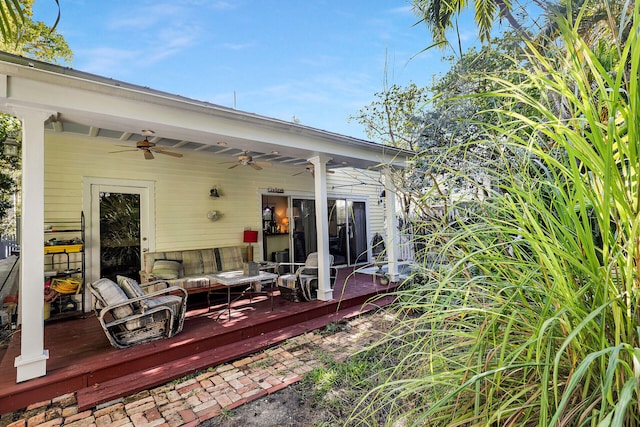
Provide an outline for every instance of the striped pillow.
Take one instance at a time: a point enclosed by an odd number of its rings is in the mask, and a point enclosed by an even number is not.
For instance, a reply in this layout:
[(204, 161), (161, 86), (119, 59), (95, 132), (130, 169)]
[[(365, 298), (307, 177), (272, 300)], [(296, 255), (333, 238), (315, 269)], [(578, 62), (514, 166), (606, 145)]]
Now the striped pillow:
[[(128, 297), (118, 285), (109, 279), (103, 278), (91, 284), (93, 288), (97, 293), (104, 307), (128, 301)], [(133, 314), (133, 310), (129, 305), (125, 305), (112, 310), (113, 314), (118, 320), (129, 316)]]
[(214, 253), (216, 264), (216, 270), (219, 272), (237, 270), (243, 270), (244, 264), (241, 247), (237, 246), (233, 246), (231, 247), (214, 248)]
[(143, 291), (136, 280), (123, 276), (117, 275), (117, 282), (129, 299), (130, 298), (135, 298), (140, 297), (145, 295), (144, 291)]
[(151, 274), (159, 279), (169, 280), (176, 279), (179, 277), (182, 266), (179, 261), (169, 260), (155, 260)]

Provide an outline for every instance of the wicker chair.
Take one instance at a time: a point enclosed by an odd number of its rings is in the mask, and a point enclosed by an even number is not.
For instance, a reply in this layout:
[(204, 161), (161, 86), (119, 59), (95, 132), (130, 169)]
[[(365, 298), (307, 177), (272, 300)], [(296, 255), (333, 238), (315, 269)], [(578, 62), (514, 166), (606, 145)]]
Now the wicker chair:
[[(317, 299), (315, 292), (318, 288), (318, 252), (313, 252), (308, 255), (304, 263), (280, 263), (276, 265), (276, 271), (293, 271), (295, 268), (295, 273), (283, 274), (278, 277), (278, 287), (283, 298), (293, 301), (311, 301)], [(330, 267), (330, 282), (332, 289), (334, 285), (337, 271), (333, 264), (334, 259), (333, 255), (329, 255)]]
[(94, 310), (107, 337), (112, 345), (117, 348), (126, 348), (131, 346), (174, 336), (181, 331), (183, 327), (186, 308), (187, 292), (181, 287), (169, 287), (148, 294), (144, 292), (143, 287), (159, 284), (155, 282), (139, 285), (135, 280), (118, 275), (116, 283), (107, 278), (103, 278), (87, 286), (95, 299)]

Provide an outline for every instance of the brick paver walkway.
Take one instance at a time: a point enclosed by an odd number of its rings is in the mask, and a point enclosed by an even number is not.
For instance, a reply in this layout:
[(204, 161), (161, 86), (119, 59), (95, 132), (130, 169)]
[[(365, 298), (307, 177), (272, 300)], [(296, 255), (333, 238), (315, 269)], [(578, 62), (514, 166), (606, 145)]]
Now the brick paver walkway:
[(200, 374), (104, 404), (90, 410), (79, 412), (74, 393), (35, 404), (18, 413), (1, 415), (0, 427), (71, 426), (75, 427), (162, 426), (194, 426), (221, 413), (223, 409), (231, 409), (279, 390), (301, 379), (308, 372), (322, 364), (321, 359), (328, 356), (337, 361), (341, 361), (378, 339), (390, 323), (390, 318), (382, 311), (350, 320), (340, 331), (330, 335), (321, 335), (319, 331), (312, 332), (293, 338), (278, 346), (236, 361), (214, 367)]

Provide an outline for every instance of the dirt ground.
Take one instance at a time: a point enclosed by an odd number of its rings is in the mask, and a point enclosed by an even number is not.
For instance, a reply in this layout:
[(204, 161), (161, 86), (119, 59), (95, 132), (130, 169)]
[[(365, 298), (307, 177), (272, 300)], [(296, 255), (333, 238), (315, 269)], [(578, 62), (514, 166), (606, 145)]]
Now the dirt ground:
[(328, 411), (314, 407), (309, 396), (310, 392), (300, 383), (295, 383), (273, 394), (248, 403), (224, 414), (209, 420), (200, 425), (210, 427), (263, 427), (267, 426), (294, 427), (325, 425), (341, 425), (331, 421), (332, 417)]

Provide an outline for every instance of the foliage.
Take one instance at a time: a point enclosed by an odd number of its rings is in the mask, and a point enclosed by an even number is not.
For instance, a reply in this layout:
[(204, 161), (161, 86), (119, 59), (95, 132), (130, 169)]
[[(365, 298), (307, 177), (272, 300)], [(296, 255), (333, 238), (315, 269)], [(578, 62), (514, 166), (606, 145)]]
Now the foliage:
[(397, 367), (386, 370), (387, 380), (363, 397), (349, 420), (352, 424), (378, 425), (377, 408), (385, 408), (388, 424), (467, 426), (511, 425), (540, 426), (640, 426), (640, 346), (639, 283), (640, 244), (640, 95), (639, 80), (640, 58), (640, 11), (636, 4), (628, 42), (615, 48), (622, 54), (610, 73), (579, 33), (580, 22), (557, 21), (563, 40), (554, 55), (529, 43), (527, 69), (519, 61), (513, 65), (522, 78), (519, 85), (495, 75), (488, 77), (496, 88), (486, 96), (502, 98), (502, 107), (490, 112), (497, 120), (488, 124), (488, 133), (499, 137), (485, 142), (496, 145), (500, 152), (518, 152), (518, 163), (504, 161), (499, 168), (486, 168), (485, 172), (500, 176), (500, 186), (463, 221), (436, 230), (447, 265), (438, 270), (423, 266), (420, 282), (407, 282), (398, 292), (398, 316), (411, 312), (420, 316), (407, 318), (393, 336), (394, 344), (382, 343), (391, 356), (401, 360)]
[(630, 32), (635, 1), (607, 0), (560, 0), (559, 2), (547, 4), (545, 10), (547, 22), (538, 39), (542, 43), (556, 40), (560, 35), (559, 26), (555, 17), (560, 16), (568, 17), (573, 22), (579, 22), (576, 29), (581, 38), (594, 50), (599, 44), (604, 42), (611, 48), (616, 49), (625, 44)]
[[(344, 421), (354, 405), (367, 391), (375, 386), (380, 380), (378, 373), (393, 365), (394, 359), (385, 359), (381, 356), (385, 353), (382, 348), (364, 350), (359, 353), (340, 362), (327, 357), (323, 362), (323, 367), (317, 367), (303, 376), (303, 385), (310, 395), (314, 406), (328, 410), (334, 422), (329, 425), (350, 425)], [(379, 420), (385, 419), (379, 416)]]
[[(20, 170), (21, 163), (19, 152), (17, 157), (4, 155), (4, 150), (0, 149), (0, 238), (7, 234), (13, 234), (11, 230), (15, 230), (15, 217), (8, 214), (14, 206), (14, 202), (11, 198), (18, 188), (19, 184)], [(18, 133), (20, 129), (20, 124), (18, 120), (8, 115), (0, 115), (0, 140), (4, 141), (9, 133), (14, 134)]]
[[(482, 166), (489, 162), (511, 161), (510, 156), (502, 156), (502, 152), (496, 151), (497, 146), (484, 144), (488, 131), (478, 123), (496, 120), (495, 114), (487, 111), (501, 105), (502, 97), (485, 95), (496, 87), (487, 74), (497, 74), (516, 83), (521, 79), (519, 74), (511, 71), (514, 62), (522, 60), (522, 41), (513, 34), (507, 33), (483, 45), (479, 50), (472, 49), (459, 57), (448, 57), (452, 68), (445, 74), (436, 78), (431, 86), (419, 89), (414, 83), (405, 88), (393, 86), (387, 91), (376, 94), (378, 99), (360, 111), (358, 121), (366, 127), (369, 137), (386, 144), (408, 148), (418, 152), (412, 167), (398, 172), (395, 178), (396, 184), (403, 189), (403, 202), (407, 213), (412, 211), (422, 217), (440, 217), (446, 214), (450, 200), (458, 198), (483, 198), (487, 181), (482, 171)], [(397, 141), (410, 142), (401, 146)], [(470, 97), (473, 93), (483, 97)]]
[[(23, 18), (15, 20), (10, 23), (7, 34), (3, 33), (0, 39), (0, 50), (22, 56), (54, 63), (71, 63), (73, 56), (71, 50), (63, 36), (58, 33), (54, 29), (39, 21), (33, 21), (33, 15), (32, 6), (34, 0), (21, 0)], [(0, 11), (4, 15), (8, 15), (7, 11), (13, 8), (7, 8), (7, 4), (13, 1), (5, 0), (4, 4), (0, 1)]]
[[(0, 2), (0, 50), (23, 56), (54, 63), (70, 63), (72, 59), (72, 53), (65, 39), (52, 28), (41, 22), (32, 21), (32, 10), (33, 0), (5, 0)], [(19, 194), (20, 186), (20, 157), (16, 158), (7, 157), (0, 151), (0, 236), (15, 234), (16, 226), (14, 216), (8, 215), (11, 208), (20, 209), (20, 201), (14, 206), (12, 200), (14, 194)], [(5, 141), (8, 131), (17, 136), (21, 134), (21, 126), (19, 120), (6, 114), (0, 114), (0, 141)], [(20, 137), (15, 138), (20, 145)]]
[(474, 4), (475, 12), (475, 20), (481, 41), (486, 41), (490, 40), (491, 31), (494, 25), (495, 21), (505, 17), (514, 30), (524, 37), (529, 37), (524, 29), (512, 13), (512, 2), (509, 0), (488, 0), (471, 3), (464, 0), (451, 1), (435, 0), (413, 0), (414, 13), (427, 25), (431, 33), (433, 40), (438, 44), (444, 45), (446, 41), (446, 34), (448, 30), (452, 28), (456, 17), (462, 10)]
[(399, 86), (394, 84), (384, 91), (378, 92), (374, 95), (377, 99), (359, 111), (357, 115), (352, 118), (362, 125), (369, 139), (394, 147), (415, 151), (424, 125), (420, 117), (427, 104), (429, 98), (427, 89), (418, 87), (415, 83), (411, 83), (405, 87)]
[(11, 27), (17, 24), (24, 22), (24, 14), (19, 0), (2, 0), (0, 3), (0, 33), (3, 37), (7, 37), (11, 30)]

